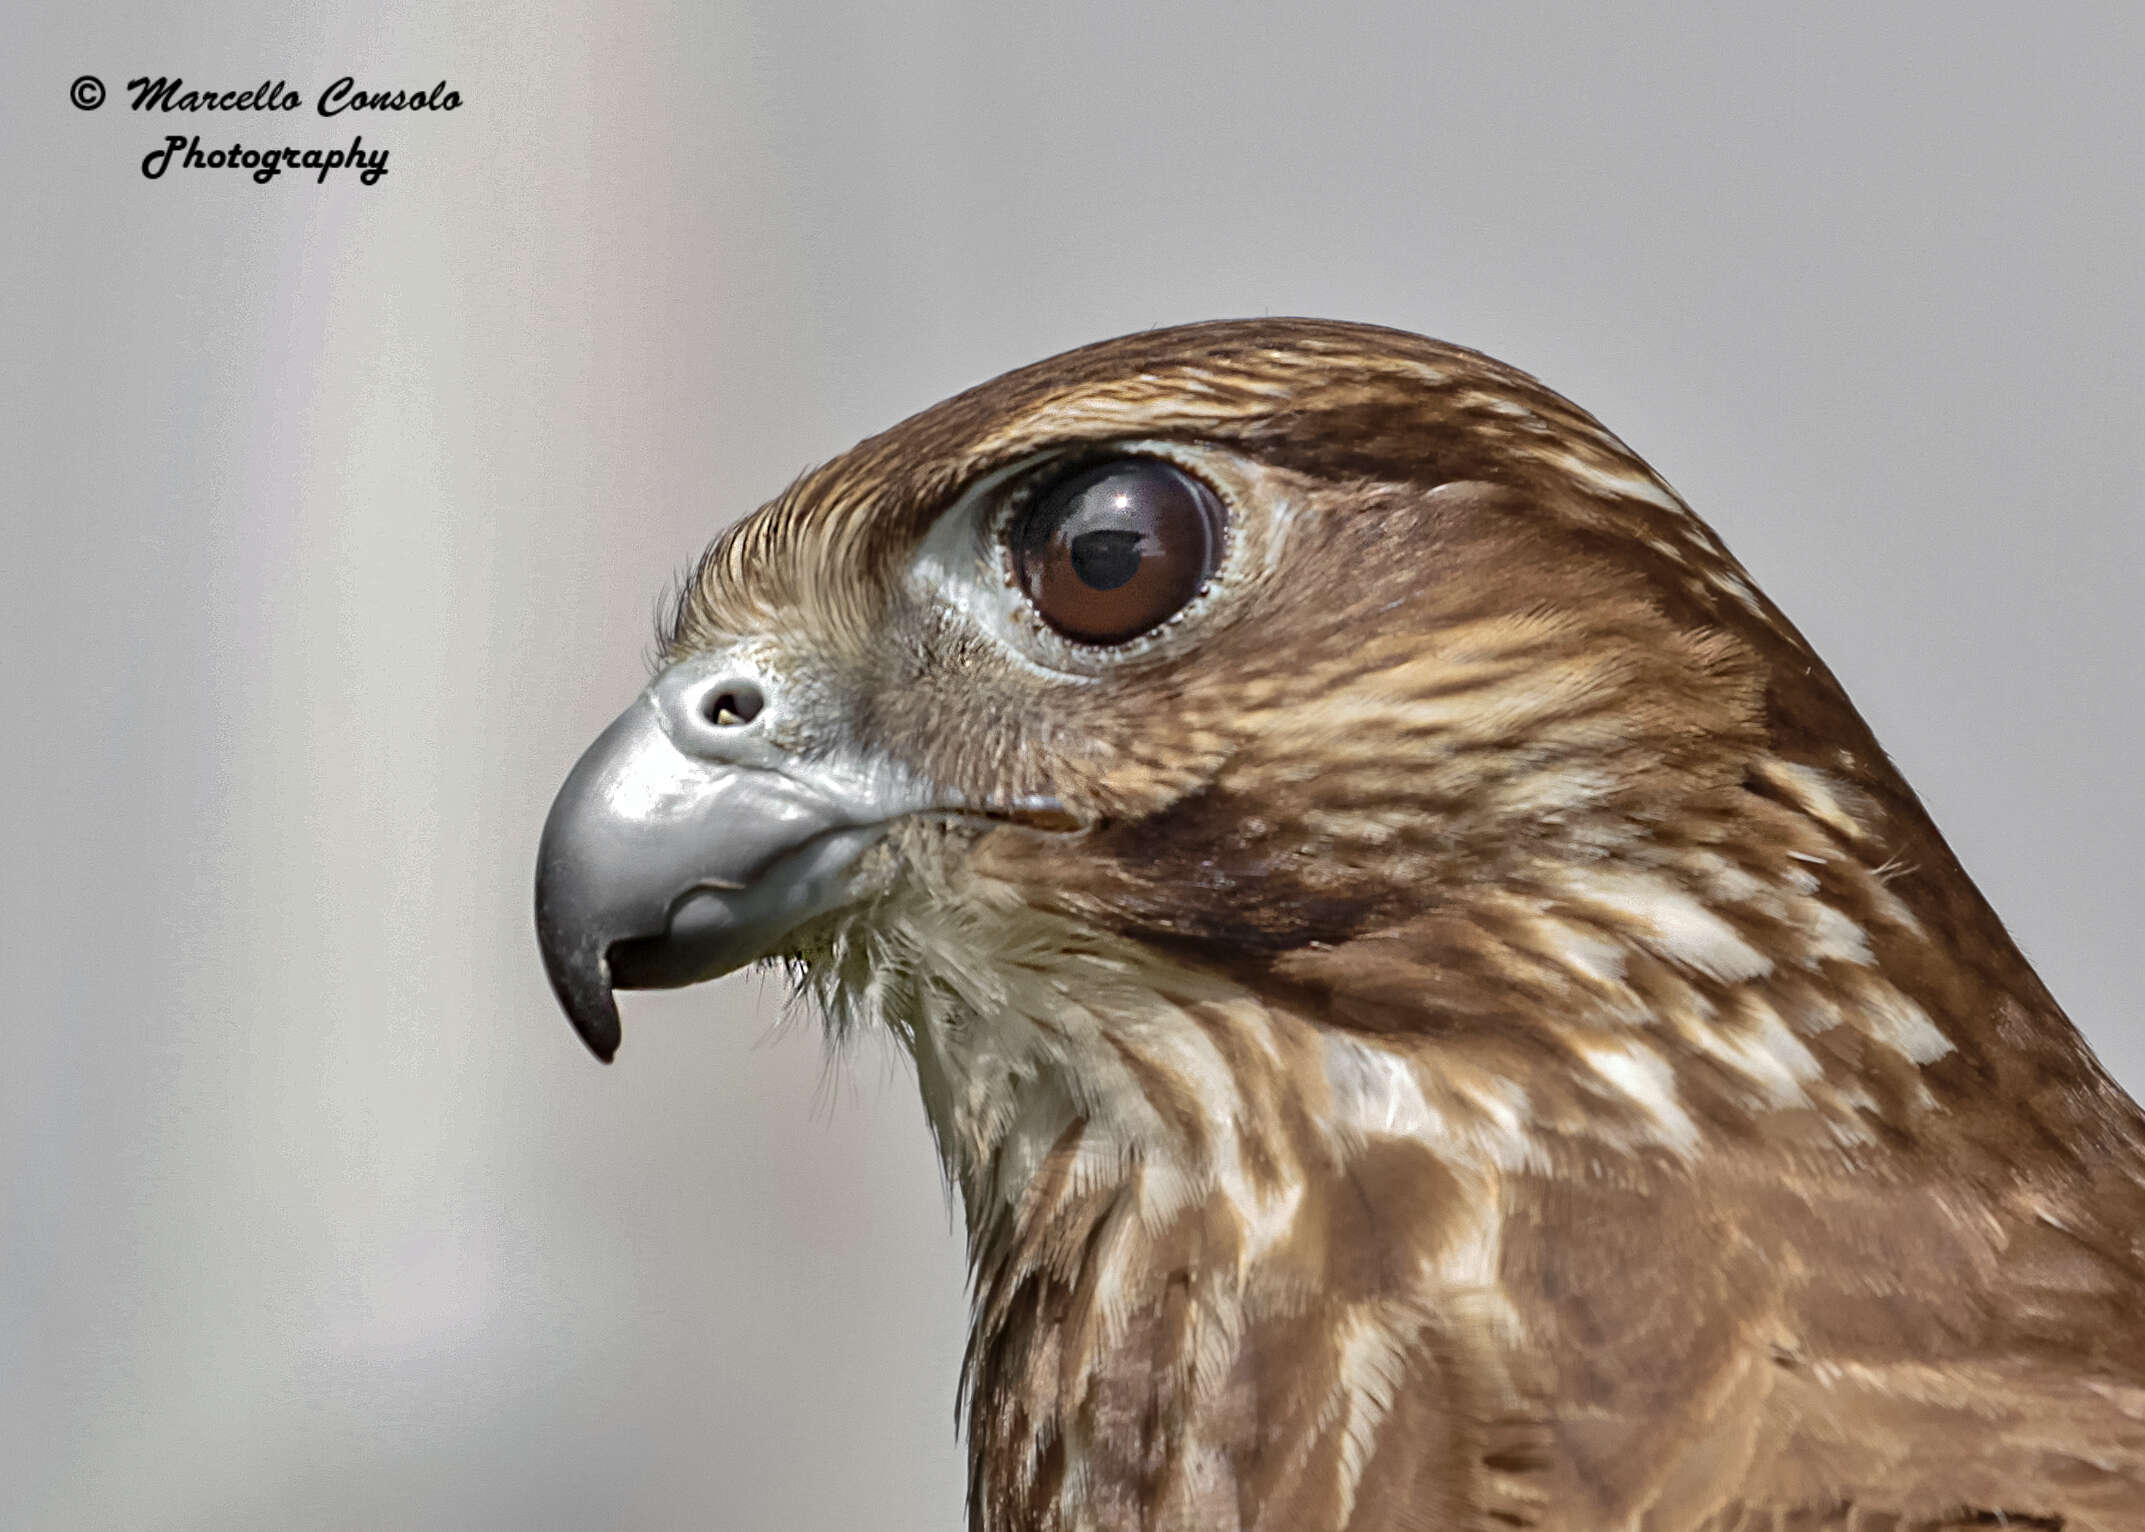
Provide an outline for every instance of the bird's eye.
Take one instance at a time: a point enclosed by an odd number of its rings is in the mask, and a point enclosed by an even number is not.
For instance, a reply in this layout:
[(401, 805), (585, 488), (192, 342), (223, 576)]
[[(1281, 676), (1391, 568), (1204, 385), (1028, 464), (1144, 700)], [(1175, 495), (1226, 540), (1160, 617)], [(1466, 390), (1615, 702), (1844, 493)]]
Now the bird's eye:
[(1011, 548), (1019, 584), (1044, 620), (1070, 639), (1098, 645), (1121, 643), (1154, 629), (1188, 604), (1214, 572), (1222, 550), (1223, 509), (1214, 491), (1166, 461), (1152, 458), (1121, 458), (1075, 470), (1038, 490), (1012, 529)]

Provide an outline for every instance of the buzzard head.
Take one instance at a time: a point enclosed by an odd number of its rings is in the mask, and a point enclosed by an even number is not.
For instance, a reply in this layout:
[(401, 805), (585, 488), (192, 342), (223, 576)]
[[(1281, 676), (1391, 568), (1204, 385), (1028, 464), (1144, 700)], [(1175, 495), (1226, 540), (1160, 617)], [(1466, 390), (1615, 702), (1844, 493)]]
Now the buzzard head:
[[(1473, 352), (1384, 328), (1268, 319), (1143, 332), (1025, 367), (927, 410), (809, 474), (712, 545), (674, 603), (656, 678), (576, 765), (543, 832), (536, 911), (551, 982), (580, 1035), (606, 1060), (620, 1041), (615, 989), (688, 983), (778, 958), (837, 1026), (889, 1026), (913, 1053), (934, 1134), (966, 1206), (978, 1291), (968, 1384), (977, 1513), (985, 1526), (1162, 1525), (1227, 1504), (1247, 1525), (1371, 1527), (1379, 1505), (1432, 1516), (1571, 1493), (1618, 1517), (1662, 1490), (1627, 1462), (1635, 1432), (1729, 1455), (1699, 1405), (1737, 1346), (1811, 1350), (1812, 1253), (1834, 1227), (1957, 1281), (1952, 1224), (1837, 1201), (1928, 1167), (2006, 1187), (2050, 1144), (2136, 1138), (2133, 1123), (1822, 664), (1704, 524), (1615, 435), (1527, 375)], [(1658, 1398), (1614, 1383), (1615, 1357), (1684, 1381)]]

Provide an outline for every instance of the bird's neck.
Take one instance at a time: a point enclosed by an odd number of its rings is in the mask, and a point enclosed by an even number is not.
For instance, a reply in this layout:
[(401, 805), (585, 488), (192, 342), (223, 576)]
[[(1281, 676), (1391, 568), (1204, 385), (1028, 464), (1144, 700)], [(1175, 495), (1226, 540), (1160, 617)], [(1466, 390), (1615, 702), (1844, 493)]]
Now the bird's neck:
[[(1906, 1153), (1925, 1130), (1944, 1133), (1943, 1154), (1969, 1151), (1975, 1131), (1946, 1073), (1982, 1073), (1998, 1055), (1973, 1005), (2045, 1005), (2022, 963), (2015, 992), (1958, 969), (1959, 921), (1980, 918), (1916, 896), (1917, 867), (1896, 864), (1835, 780), (1783, 765), (1752, 789), (1750, 834), (1631, 843), (1615, 858), (1544, 863), (1515, 878), (1452, 895), (1406, 924), (1234, 973), (1058, 927), (933, 927), (975, 900), (915, 911), (897, 964), (917, 978), (903, 1001), (928, 1113), (967, 1213), (976, 1294), (966, 1382), (975, 1523), (981, 1530), (1236, 1523), (1238, 1504), (1294, 1507), (1276, 1526), (1340, 1528), (1459, 1434), (1479, 1379), (1506, 1375), (1529, 1341), (1507, 1294), (1507, 1218), (1518, 1188), (1626, 1163), (1673, 1190), (1708, 1158), (1767, 1144), (1843, 1167)], [(1404, 1436), (1419, 1445), (1393, 1458), (1379, 1444)]]
[[(1381, 1491), (1371, 1445), (1404, 1382), (1433, 1383), (1449, 1363), (1422, 1295), (1426, 1275), (1451, 1304), (1478, 1304), (1487, 1334), (1506, 1321), (1493, 1291), (1497, 1223), (1491, 1142), (1511, 1126), (1512, 1103), (1483, 1081), (1481, 1101), (1425, 1100), (1406, 1060), (1329, 1039), (1307, 1021), (1189, 975), (1146, 992), (1142, 1009), (1114, 1009), (1108, 977), (1047, 1017), (1003, 1015), (924, 1049), (926, 1074), (968, 1086), (933, 1097), (967, 1205), (975, 1294), (965, 1386), (974, 1524), (980, 1531), (1240, 1525), (1243, 1504), (1298, 1508), (1272, 1523), (1310, 1531), (1345, 1526), (1350, 1506)], [(1373, 1146), (1342, 1126), (1314, 1082), (1339, 1079), (1355, 1110), (1404, 1135)], [(1455, 1408), (1450, 1389), (1407, 1387), (1408, 1410)], [(1421, 1439), (1441, 1439), (1436, 1421), (1423, 1420)]]

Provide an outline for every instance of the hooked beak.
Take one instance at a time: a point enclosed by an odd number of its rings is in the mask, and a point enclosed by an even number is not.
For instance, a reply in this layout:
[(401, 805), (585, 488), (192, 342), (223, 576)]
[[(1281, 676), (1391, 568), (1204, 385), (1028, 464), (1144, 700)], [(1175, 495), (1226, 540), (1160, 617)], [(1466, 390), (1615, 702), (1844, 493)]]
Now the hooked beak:
[(1082, 825), (1052, 796), (981, 802), (933, 785), (851, 741), (839, 716), (811, 716), (811, 706), (753, 667), (702, 655), (667, 668), (590, 746), (570, 772), (547, 817), (538, 851), (534, 909), (540, 950), (552, 988), (577, 1032), (600, 1061), (611, 1062), (621, 1041), (615, 989), (681, 987), (726, 974), (775, 952), (801, 924), (848, 901), (854, 864), (895, 820), (925, 812), (1059, 835)]
[(843, 901), (850, 867), (893, 818), (929, 806), (913, 782), (892, 771), (861, 769), (818, 755), (808, 764), (773, 741), (786, 722), (782, 700), (757, 676), (690, 659), (667, 670), (593, 743), (569, 774), (548, 815), (539, 847), (535, 895), (536, 930), (550, 984), (578, 1033), (600, 1060), (611, 1061), (621, 1040), (614, 989), (676, 987), (726, 974), (772, 952), (795, 927)]

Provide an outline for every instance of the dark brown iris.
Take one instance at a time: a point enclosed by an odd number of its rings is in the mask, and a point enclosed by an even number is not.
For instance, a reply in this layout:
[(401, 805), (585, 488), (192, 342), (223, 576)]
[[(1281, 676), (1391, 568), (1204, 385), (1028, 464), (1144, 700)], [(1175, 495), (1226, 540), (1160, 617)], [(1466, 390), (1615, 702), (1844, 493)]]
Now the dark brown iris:
[(1056, 630), (1077, 641), (1105, 645), (1127, 641), (1160, 625), (1191, 601), (1212, 574), (1220, 557), (1223, 511), (1215, 494), (1202, 483), (1162, 459), (1124, 457), (1074, 471), (1041, 489), (1013, 528), (1012, 549), (1019, 582), (1040, 615)]

